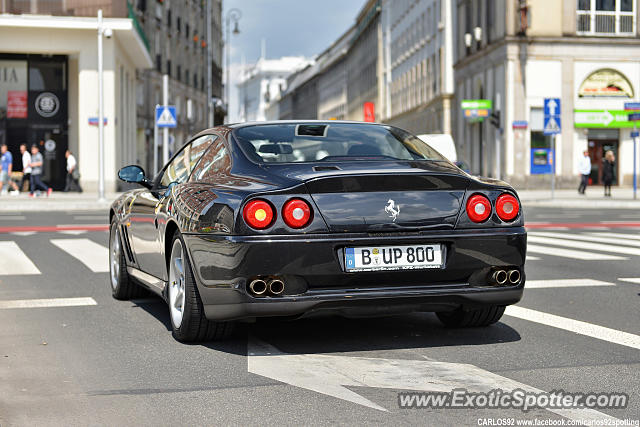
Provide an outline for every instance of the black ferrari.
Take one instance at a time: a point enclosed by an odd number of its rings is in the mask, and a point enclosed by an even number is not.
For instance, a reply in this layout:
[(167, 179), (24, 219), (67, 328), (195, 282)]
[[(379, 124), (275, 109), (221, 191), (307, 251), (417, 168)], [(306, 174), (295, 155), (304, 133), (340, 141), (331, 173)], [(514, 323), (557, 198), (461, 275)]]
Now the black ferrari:
[(381, 124), (333, 121), (283, 121), (227, 125), (205, 130), (186, 143), (155, 177), (148, 177), (140, 166), (123, 167), (118, 178), (141, 187), (121, 194), (110, 209), (110, 281), (115, 299), (131, 299), (150, 289), (168, 302), (174, 338), (183, 341), (220, 339), (230, 334), (235, 320), (272, 316), (293, 318), (314, 313), (332, 313), (348, 316), (376, 316), (422, 311), (434, 312), (446, 326), (485, 326), (499, 321), (507, 305), (517, 303), (523, 294), (526, 235), (519, 199), (514, 189), (505, 182), (470, 176), (444, 158), (426, 143), (401, 129)]

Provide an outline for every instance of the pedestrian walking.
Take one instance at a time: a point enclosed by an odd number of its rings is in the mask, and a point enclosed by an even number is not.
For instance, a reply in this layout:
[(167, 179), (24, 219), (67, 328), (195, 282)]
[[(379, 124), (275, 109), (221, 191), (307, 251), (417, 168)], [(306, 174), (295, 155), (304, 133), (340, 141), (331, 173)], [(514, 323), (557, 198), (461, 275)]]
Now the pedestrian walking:
[(611, 186), (615, 179), (615, 157), (612, 151), (610, 150), (605, 153), (605, 158), (603, 161), (603, 173), (604, 195), (606, 197), (611, 197)]
[(579, 194), (585, 194), (586, 186), (587, 188), (589, 176), (591, 172), (591, 162), (588, 150), (583, 151), (583, 156), (580, 160), (579, 165), (579, 172), (581, 175), (581, 181), (578, 190)]
[[(20, 184), (20, 189), (24, 191), (29, 190), (30, 186), (31, 167), (29, 166), (31, 162), (31, 156), (27, 149), (27, 145), (23, 143), (20, 146), (20, 150), (22, 157), (23, 175), (22, 180)], [(24, 187), (26, 182), (26, 188)]]
[(66, 150), (65, 155), (67, 162), (66, 168), (67, 170), (66, 183), (64, 191), (67, 192), (72, 191), (83, 192), (79, 182), (80, 175), (77, 166), (77, 162), (75, 158), (70, 150)]
[(2, 144), (0, 148), (2, 155), (0, 159), (0, 194), (5, 194), (9, 190), (5, 186), (14, 188), (13, 189), (12, 195), (19, 195), (19, 190), (17, 185), (11, 178), (13, 159), (12, 155), (8, 148), (6, 144)]
[(46, 185), (42, 182), (41, 177), (43, 169), (43, 157), (39, 150), (38, 145), (33, 145), (31, 148), (31, 161), (29, 165), (31, 167), (30, 188), (30, 197), (34, 197), (34, 192), (38, 190), (46, 191), (48, 197), (52, 193), (52, 189)]

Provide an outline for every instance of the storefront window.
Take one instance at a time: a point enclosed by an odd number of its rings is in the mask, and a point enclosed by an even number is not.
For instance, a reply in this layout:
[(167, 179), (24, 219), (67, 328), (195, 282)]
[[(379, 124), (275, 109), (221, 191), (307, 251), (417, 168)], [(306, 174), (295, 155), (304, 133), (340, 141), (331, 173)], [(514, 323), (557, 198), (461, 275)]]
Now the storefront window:
[(30, 61), (29, 66), (29, 90), (34, 91), (42, 91), (46, 90), (51, 91), (62, 91), (66, 90), (65, 84), (66, 80), (65, 71), (66, 62), (50, 62)]
[(531, 130), (531, 148), (551, 148), (551, 141), (552, 135), (544, 135), (543, 131), (535, 131)]

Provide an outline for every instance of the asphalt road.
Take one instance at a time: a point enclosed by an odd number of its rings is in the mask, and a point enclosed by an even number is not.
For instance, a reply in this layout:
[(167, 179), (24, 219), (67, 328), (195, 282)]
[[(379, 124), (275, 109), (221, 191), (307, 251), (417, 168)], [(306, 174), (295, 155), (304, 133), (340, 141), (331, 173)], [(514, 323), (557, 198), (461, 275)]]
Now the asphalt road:
[[(0, 425), (302, 425), (313, 424), (476, 425), (487, 420), (563, 420), (560, 414), (541, 409), (525, 412), (518, 409), (399, 409), (398, 393), (445, 382), (473, 390), (485, 384), (520, 385), (545, 391), (590, 392), (623, 392), (630, 398), (626, 409), (599, 409), (592, 417), (608, 415), (620, 419), (640, 420), (640, 215), (632, 210), (609, 210), (604, 213), (593, 210), (526, 208), (526, 220), (538, 228), (530, 229), (529, 244), (534, 247), (526, 266), (528, 285), (523, 300), (495, 326), (479, 329), (445, 329), (430, 312), (375, 319), (312, 318), (289, 322), (266, 320), (241, 325), (233, 338), (225, 342), (187, 345), (176, 342), (170, 332), (168, 309), (160, 299), (153, 297), (127, 302), (112, 300), (106, 269), (107, 233), (94, 226), (107, 223), (107, 217), (94, 212), (0, 214)], [(93, 231), (76, 230), (71, 227), (85, 224)]]

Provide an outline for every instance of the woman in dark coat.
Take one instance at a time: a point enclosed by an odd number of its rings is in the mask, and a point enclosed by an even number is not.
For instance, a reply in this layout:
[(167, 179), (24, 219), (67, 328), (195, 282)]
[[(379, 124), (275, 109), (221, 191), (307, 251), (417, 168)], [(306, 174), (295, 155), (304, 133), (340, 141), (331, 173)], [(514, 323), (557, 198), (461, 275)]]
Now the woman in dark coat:
[(603, 173), (602, 177), (604, 186), (604, 195), (607, 197), (611, 197), (611, 186), (615, 178), (615, 158), (612, 151), (608, 150), (605, 154), (605, 158), (603, 162)]

